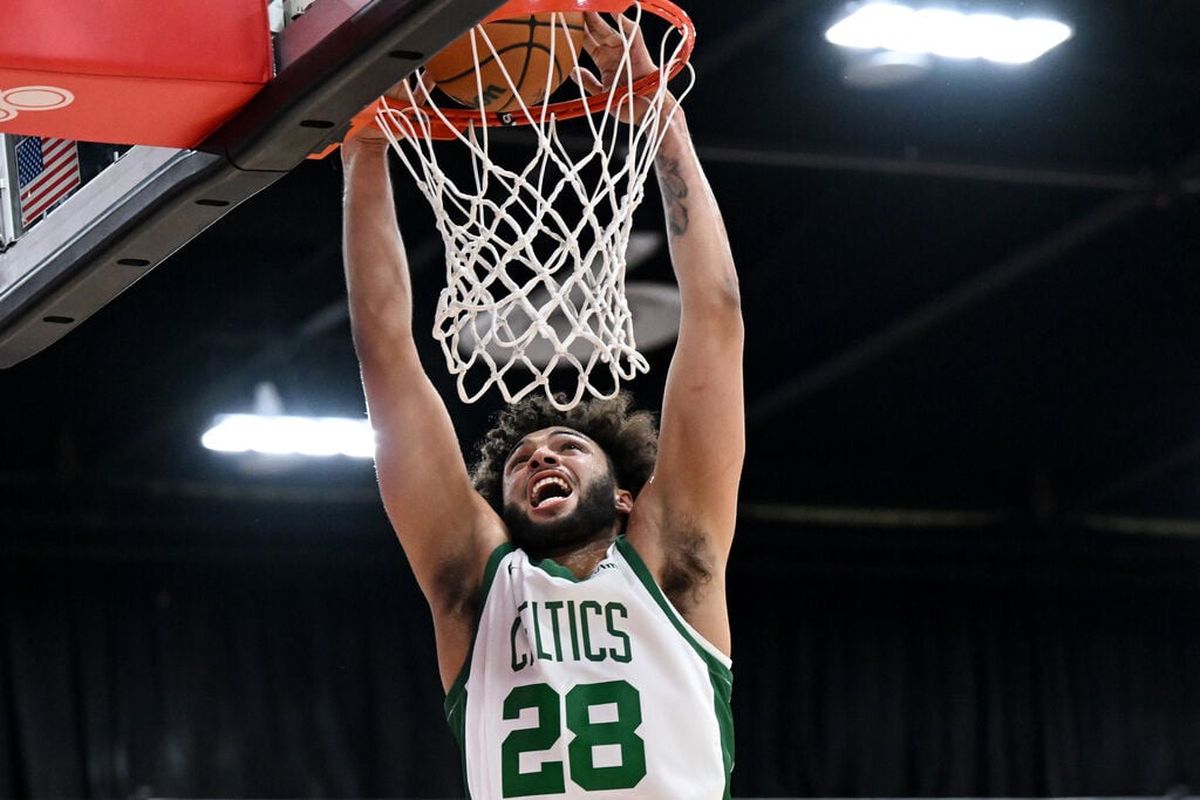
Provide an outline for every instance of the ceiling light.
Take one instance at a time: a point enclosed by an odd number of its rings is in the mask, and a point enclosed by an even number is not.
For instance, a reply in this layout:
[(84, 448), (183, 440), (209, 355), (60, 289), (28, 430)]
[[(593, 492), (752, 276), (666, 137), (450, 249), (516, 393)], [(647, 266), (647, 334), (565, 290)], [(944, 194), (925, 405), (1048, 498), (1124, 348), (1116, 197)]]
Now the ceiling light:
[(213, 426), (201, 436), (201, 443), (208, 449), (225, 453), (256, 453), (281, 456), (290, 455), (325, 457), (340, 455), (356, 458), (371, 458), (374, 454), (374, 435), (367, 420), (329, 417), (307, 417), (276, 415), (224, 414), (215, 418)]
[(270, 465), (285, 462), (289, 456), (330, 457), (340, 455), (356, 458), (372, 458), (374, 454), (374, 435), (367, 420), (333, 417), (308, 417), (285, 414), (283, 400), (272, 382), (260, 382), (255, 387), (253, 413), (223, 414), (216, 416), (210, 429), (201, 436), (201, 443), (205, 448), (221, 453), (258, 455), (270, 458), (244, 460), (252, 471), (279, 471)]
[(904, 53), (927, 54), (956, 59), (983, 59), (999, 63), (1020, 64), (1031, 62), (1070, 38), (1073, 32), (1070, 26), (1054, 20), (1039, 18), (1015, 19), (997, 14), (968, 14), (945, 8), (915, 9), (891, 2), (872, 2), (859, 8), (826, 31), (826, 39), (836, 45), (857, 49), (879, 49)]

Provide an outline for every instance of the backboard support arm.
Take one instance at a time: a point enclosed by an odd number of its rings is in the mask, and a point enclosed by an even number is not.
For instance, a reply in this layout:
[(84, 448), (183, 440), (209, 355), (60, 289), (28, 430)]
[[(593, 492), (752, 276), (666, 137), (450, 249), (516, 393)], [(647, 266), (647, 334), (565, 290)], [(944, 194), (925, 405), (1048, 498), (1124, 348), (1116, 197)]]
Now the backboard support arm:
[(179, 151), (138, 146), (64, 202), (53, 215), (0, 254), (0, 368), (9, 368), (57, 341), (242, 202), (266, 188), (331, 141), (339, 141), (352, 116), (477, 21), (503, 4), (498, 0), (317, 0), (306, 13), (279, 34), (280, 71), (239, 113), (194, 150)]
[(9, 134), (0, 134), (0, 253), (15, 242), (22, 232), (20, 223), (18, 170), (16, 162), (15, 143), (16, 137)]

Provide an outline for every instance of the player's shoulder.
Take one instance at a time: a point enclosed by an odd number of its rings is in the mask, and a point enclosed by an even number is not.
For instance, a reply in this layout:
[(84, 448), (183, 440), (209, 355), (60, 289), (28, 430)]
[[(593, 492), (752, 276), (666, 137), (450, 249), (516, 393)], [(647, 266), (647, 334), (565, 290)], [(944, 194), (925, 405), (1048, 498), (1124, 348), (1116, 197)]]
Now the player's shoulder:
[(435, 614), (444, 614), (465, 619), (473, 619), (478, 607), (481, 591), (494, 565), (510, 548), (510, 538), (503, 522), (490, 507), (483, 504), (470, 531), (463, 535), (452, 535), (450, 531), (445, 538), (447, 545), (440, 554), (432, 571), (432, 583), (426, 590)]

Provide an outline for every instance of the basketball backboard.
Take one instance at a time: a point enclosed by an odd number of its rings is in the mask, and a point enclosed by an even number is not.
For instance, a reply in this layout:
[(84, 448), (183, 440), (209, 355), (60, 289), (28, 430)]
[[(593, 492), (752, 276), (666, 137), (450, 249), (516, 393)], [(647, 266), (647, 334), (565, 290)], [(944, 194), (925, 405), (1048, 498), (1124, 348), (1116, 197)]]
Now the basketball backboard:
[(277, 36), (277, 74), (238, 113), (193, 150), (137, 146), (63, 203), (54, 213), (0, 254), (0, 368), (10, 367), (58, 340), (240, 203), (275, 182), (311, 154), (340, 139), (352, 117), (380, 94), (501, 4), (500, 0), (318, 0)]

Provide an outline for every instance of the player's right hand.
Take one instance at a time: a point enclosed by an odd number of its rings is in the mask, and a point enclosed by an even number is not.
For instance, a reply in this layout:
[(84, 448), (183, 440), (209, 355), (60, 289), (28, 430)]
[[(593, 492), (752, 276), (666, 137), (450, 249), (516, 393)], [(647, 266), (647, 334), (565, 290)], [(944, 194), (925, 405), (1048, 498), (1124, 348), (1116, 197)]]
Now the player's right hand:
[[(352, 145), (356, 148), (386, 148), (390, 142), (375, 120), (375, 113), (378, 107), (378, 103), (374, 103), (356, 117), (350, 131), (342, 143), (343, 161), (347, 156), (347, 148)], [(407, 79), (394, 84), (382, 97), (394, 101), (392, 105), (402, 107), (414, 105), (419, 108), (426, 107), (428, 91), (421, 72), (422, 85), (413, 86), (411, 96), (406, 85)]]

